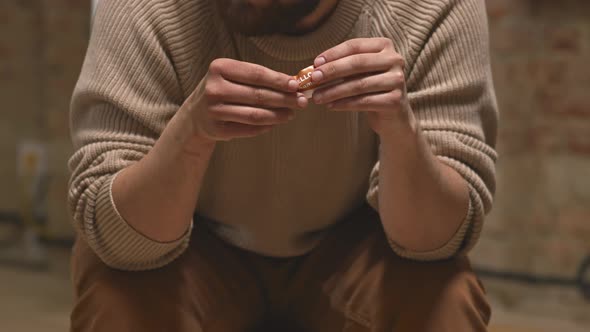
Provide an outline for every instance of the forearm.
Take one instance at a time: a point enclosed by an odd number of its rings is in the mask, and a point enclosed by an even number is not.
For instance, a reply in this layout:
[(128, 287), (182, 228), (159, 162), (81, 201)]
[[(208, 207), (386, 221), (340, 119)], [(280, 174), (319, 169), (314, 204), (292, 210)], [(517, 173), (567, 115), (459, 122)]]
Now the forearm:
[(427, 252), (443, 247), (455, 234), (466, 217), (469, 201), (467, 182), (454, 170), (438, 160), (417, 125), (399, 122), (394, 128), (380, 135), (381, 142), (379, 184), (379, 211), (386, 233), (392, 241), (408, 250), (418, 252)]
[(195, 137), (188, 112), (181, 109), (171, 120), (154, 146), (146, 156), (138, 162), (120, 172), (115, 179), (112, 185), (112, 194), (115, 205), (123, 218), (136, 230), (147, 237), (160, 242), (166, 242), (173, 241), (181, 237), (187, 230), (191, 222), (201, 186), (209, 161), (215, 146), (215, 142)]

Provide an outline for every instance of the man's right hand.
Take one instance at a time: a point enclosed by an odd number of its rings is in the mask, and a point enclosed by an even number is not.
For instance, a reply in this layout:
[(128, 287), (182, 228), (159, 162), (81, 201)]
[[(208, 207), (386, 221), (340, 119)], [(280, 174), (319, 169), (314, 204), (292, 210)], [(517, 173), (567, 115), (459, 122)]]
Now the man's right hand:
[(236, 138), (253, 137), (267, 132), (275, 126), (286, 123), (295, 117), (294, 109), (300, 109), (307, 106), (308, 101), (302, 94), (297, 93), (298, 83), (290, 76), (259, 65), (235, 60), (222, 58), (214, 60), (210, 65), (208, 72), (195, 90), (182, 107), (189, 112), (192, 121), (196, 136), (207, 141), (226, 141)]

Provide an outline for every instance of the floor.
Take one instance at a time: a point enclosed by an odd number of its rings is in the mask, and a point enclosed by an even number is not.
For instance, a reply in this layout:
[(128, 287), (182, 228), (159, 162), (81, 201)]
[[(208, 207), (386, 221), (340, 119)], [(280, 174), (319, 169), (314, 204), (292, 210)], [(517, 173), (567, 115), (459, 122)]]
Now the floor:
[[(68, 274), (68, 255), (65, 250), (51, 251), (51, 262), (47, 271), (41, 272), (35, 272), (16, 266), (0, 266), (0, 325), (2, 331), (21, 332), (39, 331), (52, 332), (63, 332), (68, 330), (68, 317), (72, 296)], [(501, 297), (490, 293), (490, 300), (494, 308), (493, 318), (490, 332), (579, 332), (590, 331), (590, 322), (582, 323), (557, 315), (536, 313), (523, 309), (518, 312), (506, 309), (505, 301)], [(495, 285), (493, 281), (488, 282), (484, 281), (490, 292), (502, 286)], [(563, 312), (573, 312), (565, 308), (561, 308)], [(549, 307), (543, 310), (557, 311)], [(590, 317), (590, 303), (587, 309)], [(547, 302), (546, 298), (541, 300), (541, 302)]]
[(68, 273), (68, 256), (65, 250), (52, 253), (51, 263), (47, 271), (32, 271), (20, 266), (13, 265), (7, 266), (0, 265), (0, 330), (14, 332), (31, 332), (35, 331), (58, 332), (64, 332), (68, 330), (68, 315), (72, 299)]

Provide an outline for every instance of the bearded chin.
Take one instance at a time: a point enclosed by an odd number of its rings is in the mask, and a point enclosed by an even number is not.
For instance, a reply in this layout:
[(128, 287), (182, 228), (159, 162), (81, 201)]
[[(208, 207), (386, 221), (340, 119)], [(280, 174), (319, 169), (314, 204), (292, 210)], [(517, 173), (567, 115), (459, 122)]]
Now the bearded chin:
[(275, 34), (298, 34), (296, 26), (303, 18), (312, 13), (321, 0), (304, 0), (299, 3), (288, 5), (283, 5), (276, 3), (263, 8), (257, 8), (251, 5), (245, 0), (213, 0), (217, 5), (220, 13), (223, 20), (230, 30), (249, 36), (257, 36)]

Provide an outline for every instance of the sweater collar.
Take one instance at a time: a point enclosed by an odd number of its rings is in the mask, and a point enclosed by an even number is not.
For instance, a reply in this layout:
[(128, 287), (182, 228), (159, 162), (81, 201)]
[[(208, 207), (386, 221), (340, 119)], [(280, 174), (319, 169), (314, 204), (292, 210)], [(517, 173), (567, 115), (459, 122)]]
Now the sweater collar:
[(313, 59), (322, 52), (336, 45), (341, 42), (348, 36), (358, 20), (365, 4), (364, 0), (340, 0), (333, 12), (318, 28), (306, 34), (299, 36), (275, 35), (248, 37), (247, 40), (258, 48), (262, 52), (270, 56), (281, 60), (290, 61), (299, 61)]

